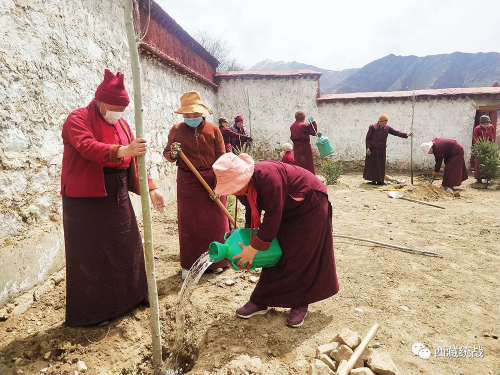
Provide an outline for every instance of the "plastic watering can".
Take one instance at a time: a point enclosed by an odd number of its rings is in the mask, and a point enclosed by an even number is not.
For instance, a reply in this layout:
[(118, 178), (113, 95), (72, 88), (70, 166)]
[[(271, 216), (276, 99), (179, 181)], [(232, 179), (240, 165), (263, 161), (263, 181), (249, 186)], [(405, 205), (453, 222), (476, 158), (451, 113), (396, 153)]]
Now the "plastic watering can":
[[(240, 242), (246, 245), (250, 245), (250, 228), (238, 228), (224, 235), (224, 243), (220, 243), (215, 241), (210, 244), (208, 252), (209, 253), (210, 261), (216, 263), (225, 259), (234, 270), (252, 270), (263, 267), (272, 267), (280, 260), (282, 253), (280, 246), (276, 238), (272, 241), (269, 249), (265, 251), (258, 251), (255, 256), (251, 265), (241, 266), (237, 265), (239, 258), (231, 259), (236, 255), (240, 254), (242, 250), (241, 246), (239, 244)], [(254, 230), (254, 236), (258, 231)]]
[[(321, 132), (317, 132), (316, 135), (318, 138), (316, 142), (316, 145), (320, 153), (320, 157), (325, 157), (331, 154), (333, 154), (334, 150), (328, 137), (323, 137)], [(309, 117), (308, 120), (311, 123), (315, 122), (314, 121), (313, 117)]]

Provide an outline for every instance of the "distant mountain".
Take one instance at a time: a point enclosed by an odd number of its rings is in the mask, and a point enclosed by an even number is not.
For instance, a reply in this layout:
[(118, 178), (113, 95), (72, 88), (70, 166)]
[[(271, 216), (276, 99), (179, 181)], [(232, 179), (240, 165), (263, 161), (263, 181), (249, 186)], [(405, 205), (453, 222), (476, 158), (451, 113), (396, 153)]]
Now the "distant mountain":
[(336, 93), (369, 92), (386, 91), (401, 91), (417, 89), (430, 89), (472, 87), (489, 87), (496, 81), (500, 81), (500, 53), (493, 52), (485, 53), (466, 53), (456, 52), (451, 54), (432, 55), (423, 57), (390, 55), (370, 63), (361, 68), (336, 71), (327, 70), (310, 65), (296, 62), (287, 63), (264, 60), (253, 66), (248, 70), (282, 70), (309, 69), (324, 73), (320, 79), (321, 94)]

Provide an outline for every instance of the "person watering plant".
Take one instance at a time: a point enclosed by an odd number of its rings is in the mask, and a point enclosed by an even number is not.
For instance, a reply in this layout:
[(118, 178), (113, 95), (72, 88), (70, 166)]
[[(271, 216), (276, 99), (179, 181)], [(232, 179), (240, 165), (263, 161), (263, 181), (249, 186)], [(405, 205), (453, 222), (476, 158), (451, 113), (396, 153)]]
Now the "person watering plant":
[(225, 146), (225, 152), (232, 152), (232, 143), (235, 143), (237, 145), (242, 144), (248, 142), (252, 142), (253, 140), (252, 138), (237, 132), (228, 127), (228, 120), (223, 117), (219, 117), (219, 129), (223, 137)]
[(240, 151), (250, 148), (252, 144), (252, 140), (249, 136), (249, 134), (244, 124), (243, 116), (239, 115), (234, 118), (234, 123), (229, 129), (235, 133), (242, 136), (248, 137), (249, 138), (245, 141), (241, 138), (232, 137), (230, 141), (233, 151)]
[[(273, 239), (277, 238), (282, 250), (282, 257), (275, 266), (262, 269), (260, 278), (248, 302), (235, 311), (238, 317), (246, 319), (259, 314), (266, 314), (271, 306), (291, 309), (286, 324), (291, 327), (298, 327), (302, 325), (307, 314), (309, 304), (328, 298), (336, 294), (339, 289), (334, 254), (332, 232), (332, 210), (325, 185), (314, 175), (305, 169), (276, 161), (265, 161), (257, 163), (247, 154), (234, 155), (229, 153), (220, 157), (213, 166), (217, 181), (215, 193), (222, 196), (234, 194), (245, 205), (246, 211), (245, 218), (247, 227), (258, 228), (258, 232), (251, 238), (250, 245), (242, 247), (241, 253), (233, 258), (239, 258), (238, 265), (251, 264), (257, 252), (268, 250)], [(261, 211), (266, 212), (261, 223)]]
[(285, 143), (282, 145), (282, 149), (284, 152), (284, 154), (281, 160), (281, 162), (293, 165), (295, 164), (295, 160), (294, 155), (292, 151), (293, 150), (293, 146), (289, 143)]
[(370, 184), (377, 185), (385, 185), (386, 153), (388, 133), (389, 134), (403, 138), (407, 138), (412, 136), (412, 133), (406, 133), (397, 131), (387, 125), (388, 121), (388, 114), (382, 114), (379, 118), (378, 122), (369, 126), (365, 141), (366, 145), (366, 150), (365, 165), (363, 175), (363, 179), (371, 181)]
[[(172, 126), (168, 136), (168, 141), (163, 153), (166, 159), (171, 162), (176, 162), (177, 168), (177, 206), (180, 258), (183, 279), (187, 276), (189, 270), (196, 260), (207, 250), (210, 243), (215, 240), (221, 241), (225, 233), (229, 231), (228, 220), (220, 209), (211, 198), (203, 186), (185, 162), (178, 156), (181, 150), (211, 188), (215, 185), (214, 173), (211, 166), (225, 151), (224, 141), (218, 126), (207, 121), (205, 115), (213, 113), (211, 109), (202, 103), (199, 92), (189, 91), (180, 97), (181, 107), (174, 112), (183, 116), (183, 121)], [(215, 263), (208, 268), (217, 273), (222, 271), (223, 263)], [(222, 198), (222, 203), (226, 206), (226, 199)]]
[(314, 158), (313, 157), (312, 148), (310, 142), (310, 136), (316, 135), (317, 131), (317, 125), (315, 121), (309, 122), (305, 122), (306, 116), (303, 111), (297, 111), (295, 114), (295, 122), (290, 127), (291, 136), (290, 137), (293, 143), (293, 148), (295, 163), (295, 165), (299, 166), (315, 174)]
[[(140, 195), (136, 157), (147, 153), (147, 141), (142, 138), (135, 139), (128, 124), (121, 118), (130, 101), (124, 83), (124, 75), (119, 72), (115, 75), (106, 68), (102, 83), (97, 87), (94, 98), (87, 107), (77, 109), (70, 113), (62, 128), (62, 137), (64, 146), (61, 179), (61, 187), (66, 263), (66, 326), (100, 325), (109, 325), (109, 320), (127, 311), (142, 301), (147, 304), (148, 291), (142, 242), (134, 211), (129, 196), (129, 190)], [(148, 176), (149, 194), (154, 208), (163, 212), (164, 200), (157, 188)]]
[[(486, 115), (482, 115), (480, 118), (480, 124), (474, 128), (473, 135), (473, 144), (475, 144), (481, 140), (486, 140), (494, 143), (496, 140), (496, 129), (494, 125), (489, 122), (491, 122), (490, 117)], [(480, 166), (481, 162), (479, 157), (476, 155), (474, 159), (474, 177), (478, 183), (482, 183), (483, 177), (480, 170)]]
[(445, 189), (452, 188), (456, 186), (460, 186), (463, 181), (467, 180), (468, 177), (465, 164), (464, 155), (464, 150), (461, 144), (452, 139), (436, 138), (429, 142), (421, 144), (421, 150), (426, 154), (433, 154), (435, 158), (435, 167), (432, 175), (434, 177), (438, 175), (443, 161), (444, 159), (445, 167), (443, 175), (442, 188)]

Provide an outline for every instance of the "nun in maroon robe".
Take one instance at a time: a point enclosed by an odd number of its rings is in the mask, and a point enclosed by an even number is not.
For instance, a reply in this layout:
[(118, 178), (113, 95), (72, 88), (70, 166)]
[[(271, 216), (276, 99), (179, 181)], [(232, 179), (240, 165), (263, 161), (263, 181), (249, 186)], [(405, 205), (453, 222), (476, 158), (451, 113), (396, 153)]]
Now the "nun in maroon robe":
[[(168, 141), (163, 153), (164, 157), (171, 162), (176, 162), (177, 168), (177, 208), (181, 271), (182, 278), (186, 278), (189, 270), (198, 258), (207, 251), (211, 241), (223, 241), (224, 234), (229, 231), (229, 223), (223, 212), (211, 198), (207, 191), (183, 159), (177, 155), (180, 149), (212, 190), (215, 185), (215, 177), (211, 166), (225, 151), (224, 141), (218, 126), (207, 121), (204, 116), (212, 113), (211, 109), (202, 103), (199, 92), (191, 91), (184, 93), (181, 97), (181, 107), (174, 112), (183, 115), (183, 121), (175, 125), (169, 130)], [(222, 271), (223, 262), (211, 264), (209, 269), (216, 273)], [(226, 200), (224, 196), (220, 201), (226, 206)]]
[(296, 111), (295, 116), (296, 121), (290, 126), (291, 137), (290, 138), (293, 143), (294, 162), (296, 166), (299, 166), (315, 174), (315, 169), (312, 148), (310, 142), (310, 136), (315, 136), (317, 133), (317, 126), (314, 121), (311, 123), (305, 122), (306, 114), (301, 111)]
[(282, 146), (282, 150), (285, 152), (281, 160), (281, 162), (292, 165), (296, 164), (295, 163), (295, 158), (293, 152), (292, 153), (293, 148), (291, 144), (289, 143), (284, 143)]
[[(79, 326), (96, 324), (100, 326), (109, 325), (109, 320), (126, 312), (142, 301), (146, 302), (148, 292), (142, 241), (133, 208), (129, 196), (129, 190), (140, 195), (135, 157), (146, 153), (146, 139), (134, 139), (129, 126), (121, 117), (130, 100), (124, 86), (124, 76), (119, 71), (116, 75), (106, 69), (103, 81), (96, 90), (95, 97), (87, 107), (77, 109), (70, 113), (62, 128), (62, 137), (64, 146), (61, 179), (61, 187), (66, 263), (66, 326)], [(164, 206), (163, 198), (152, 181), (148, 176), (149, 194), (155, 209), (162, 211)]]
[(443, 188), (452, 188), (459, 185), (468, 178), (464, 156), (464, 150), (461, 144), (453, 139), (436, 138), (427, 143), (422, 143), (421, 148), (424, 153), (434, 154), (435, 160), (435, 167), (432, 175), (435, 176), (439, 173), (443, 160), (445, 165), (442, 184)]
[(389, 134), (403, 138), (408, 138), (409, 134), (397, 131), (387, 125), (388, 117), (386, 114), (382, 114), (377, 123), (370, 125), (366, 137), (366, 150), (365, 165), (363, 174), (363, 178), (370, 181), (375, 185), (383, 185), (385, 180), (386, 157), (387, 139)]
[[(315, 175), (302, 168), (275, 161), (264, 161), (256, 164), (248, 154), (225, 154), (212, 166), (217, 177), (216, 194), (224, 195), (233, 194), (246, 206), (246, 225), (258, 229), (257, 234), (253, 236), (249, 246), (242, 246), (238, 264), (251, 263), (257, 251), (267, 251), (273, 239), (277, 238), (282, 250), (282, 257), (275, 266), (262, 269), (260, 278), (248, 302), (236, 311), (237, 315), (242, 318), (248, 318), (257, 314), (265, 314), (271, 306), (291, 309), (287, 322), (290, 327), (299, 327), (304, 321), (309, 304), (329, 298), (339, 291), (334, 254), (332, 232), (332, 208), (328, 198), (326, 187)], [(261, 211), (266, 211), (261, 224)]]

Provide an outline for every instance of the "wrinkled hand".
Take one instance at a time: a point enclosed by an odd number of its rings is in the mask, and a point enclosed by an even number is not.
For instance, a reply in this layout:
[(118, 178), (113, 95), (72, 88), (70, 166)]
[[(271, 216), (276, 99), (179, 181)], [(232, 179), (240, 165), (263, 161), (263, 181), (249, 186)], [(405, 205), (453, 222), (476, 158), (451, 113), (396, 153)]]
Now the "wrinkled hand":
[(172, 159), (176, 159), (177, 158), (180, 151), (182, 151), (181, 147), (181, 143), (179, 142), (173, 142), (170, 147), (171, 151), (170, 156)]
[(153, 206), (157, 211), (162, 212), (163, 212), (165, 206), (164, 201), (164, 199), (162, 195), (158, 189), (156, 189), (149, 192), (150, 198)]
[(118, 158), (129, 157), (133, 157), (142, 155), (146, 154), (147, 150), (147, 143), (146, 139), (142, 138), (135, 138), (129, 145), (120, 147), (118, 150), (117, 154)]
[(411, 132), (406, 135), (409, 137), (413, 137), (413, 132)]
[(239, 254), (234, 256), (233, 259), (239, 259), (237, 263), (237, 264), (241, 266), (247, 263), (249, 267), (252, 263), (254, 258), (258, 250), (255, 249), (250, 245), (247, 246), (240, 242), (239, 244), (242, 248), (242, 252)]
[(249, 142), (253, 142), (253, 138), (251, 137), (247, 137), (247, 141)]
[(368, 147), (366, 150), (366, 155), (369, 156), (370, 156), (371, 152), (371, 151)]
[(220, 195), (215, 194), (213, 197), (209, 192), (209, 196), (212, 201), (214, 201), (214, 203), (218, 200), (220, 200)]
[(437, 176), (439, 173), (440, 172), (437, 172), (433, 171), (432, 174), (433, 177)]

